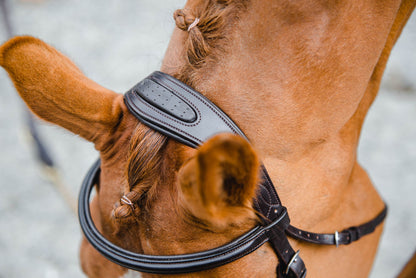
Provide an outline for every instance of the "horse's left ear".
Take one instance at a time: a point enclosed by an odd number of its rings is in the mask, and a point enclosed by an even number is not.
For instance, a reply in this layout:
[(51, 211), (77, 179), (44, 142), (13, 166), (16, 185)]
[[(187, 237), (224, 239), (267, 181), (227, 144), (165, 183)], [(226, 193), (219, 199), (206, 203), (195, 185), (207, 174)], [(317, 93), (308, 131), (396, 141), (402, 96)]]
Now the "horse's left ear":
[(209, 226), (215, 229), (222, 229), (233, 224), (241, 224), (249, 219), (254, 220), (255, 214), (252, 208), (252, 202), (255, 195), (259, 179), (259, 161), (256, 154), (249, 143), (244, 139), (238, 136), (230, 134), (220, 134), (210, 139), (197, 150), (196, 155), (181, 168), (178, 176), (180, 189), (183, 200), (182, 205), (187, 213), (201, 220)]
[(66, 57), (50, 46), (38, 39), (27, 36), (13, 38), (0, 47), (0, 64), (9, 74), (16, 88), (20, 95), (32, 111), (41, 118), (48, 121), (61, 126), (97, 144), (103, 134), (107, 134), (111, 132), (120, 120), (122, 113), (122, 96), (100, 86), (84, 76), (78, 68)]

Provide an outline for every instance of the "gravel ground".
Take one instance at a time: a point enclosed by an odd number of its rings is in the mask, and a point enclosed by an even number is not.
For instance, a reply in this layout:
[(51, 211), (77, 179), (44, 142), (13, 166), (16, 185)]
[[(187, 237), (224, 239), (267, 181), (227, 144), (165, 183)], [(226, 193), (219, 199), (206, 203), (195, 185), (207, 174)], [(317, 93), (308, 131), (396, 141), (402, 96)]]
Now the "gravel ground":
[[(48, 42), (70, 57), (90, 78), (107, 87), (119, 92), (124, 92), (150, 72), (159, 68), (173, 27), (172, 12), (183, 5), (185, 0), (132, 0), (80, 1), (49, 0), (45, 1), (9, 1), (10, 10), (16, 33), (34, 35)], [(27, 277), (83, 277), (78, 260), (78, 249), (81, 236), (77, 218), (43, 176), (26, 135), (23, 113), (23, 106), (5, 72), (0, 70), (0, 143), (3, 147), (0, 157), (0, 278)], [(416, 16), (414, 15), (393, 53), (380, 94), (369, 113), (364, 129), (359, 150), (359, 159), (369, 173), (380, 192), (389, 204), (390, 210), (378, 256), (371, 277), (393, 277), (415, 250), (416, 216), (416, 128), (414, 122), (416, 118)], [(92, 145), (56, 127), (40, 124), (41, 133), (58, 164), (65, 182), (75, 197), (83, 176), (97, 156)], [(0, 24), (0, 42), (8, 37)]]

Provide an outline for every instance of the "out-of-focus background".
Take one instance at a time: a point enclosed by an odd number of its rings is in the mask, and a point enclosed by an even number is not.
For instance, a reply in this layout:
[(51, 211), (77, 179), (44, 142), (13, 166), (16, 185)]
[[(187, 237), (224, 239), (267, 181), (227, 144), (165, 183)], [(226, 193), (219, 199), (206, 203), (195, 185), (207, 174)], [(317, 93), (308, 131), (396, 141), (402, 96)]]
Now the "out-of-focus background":
[[(123, 93), (152, 71), (159, 69), (174, 24), (172, 17), (174, 10), (183, 7), (185, 0), (88, 0), (37, 0), (6, 0), (15, 33), (33, 35), (46, 41), (71, 58), (87, 76), (104, 86)], [(84, 277), (80, 269), (78, 251), (81, 235), (77, 218), (68, 207), (57, 192), (44, 177), (33, 151), (32, 144), (28, 139), (23, 106), (4, 70), (0, 70), (0, 185), (0, 278), (29, 277)], [(380, 93), (368, 115), (362, 136), (358, 157), (389, 206), (389, 213), (378, 255), (371, 277), (394, 277), (416, 249), (416, 31), (416, 15), (412, 16), (392, 54)], [(59, 128), (42, 123), (39, 127), (42, 136), (59, 167), (64, 181), (69, 187), (72, 195), (76, 196), (83, 176), (97, 156), (92, 145)], [(0, 15), (0, 42), (5, 42), (7, 36), (2, 15)]]

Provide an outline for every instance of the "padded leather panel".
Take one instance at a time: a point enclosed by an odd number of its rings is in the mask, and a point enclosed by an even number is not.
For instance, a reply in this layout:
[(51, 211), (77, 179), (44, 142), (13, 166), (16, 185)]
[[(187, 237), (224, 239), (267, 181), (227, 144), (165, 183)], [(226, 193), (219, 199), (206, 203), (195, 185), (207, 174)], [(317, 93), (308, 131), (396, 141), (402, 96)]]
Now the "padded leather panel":
[(196, 112), (185, 101), (163, 86), (157, 83), (150, 79), (144, 79), (133, 88), (134, 93), (136, 93), (140, 96), (146, 101), (150, 104), (158, 108), (163, 111), (169, 115), (174, 117), (179, 120), (189, 123), (195, 122), (197, 118)]
[(182, 143), (195, 148), (208, 139), (217, 133), (230, 132), (238, 134), (245, 137), (241, 131), (228, 116), (209, 100), (188, 86), (182, 83), (170, 76), (161, 72), (155, 72), (138, 84), (125, 94), (125, 102), (131, 112), (141, 121), (161, 133), (171, 137)]

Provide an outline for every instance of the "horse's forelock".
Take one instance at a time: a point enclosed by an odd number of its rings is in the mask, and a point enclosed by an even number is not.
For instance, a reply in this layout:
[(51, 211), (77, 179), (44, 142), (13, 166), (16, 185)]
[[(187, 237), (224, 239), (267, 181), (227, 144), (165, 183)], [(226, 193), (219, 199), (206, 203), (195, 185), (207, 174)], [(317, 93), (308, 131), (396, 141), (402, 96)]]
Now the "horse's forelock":
[(127, 170), (126, 168), (127, 184), (125, 187), (125, 195), (135, 206), (134, 211), (130, 205), (123, 203), (117, 203), (112, 216), (120, 223), (130, 223), (138, 214), (138, 212), (145, 202), (151, 200), (161, 173), (160, 167), (163, 156), (162, 152), (168, 139), (163, 135), (149, 128), (142, 124), (139, 124), (134, 131), (130, 141), (130, 149), (128, 155)]

